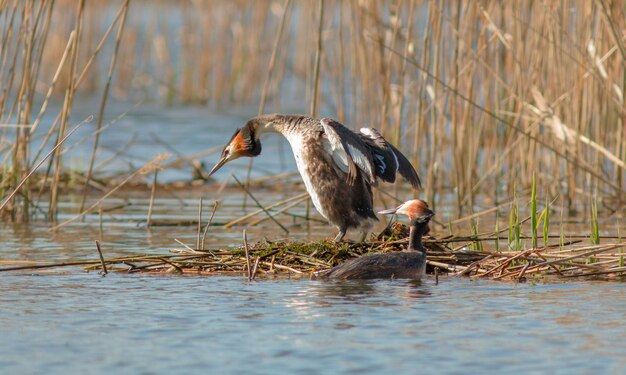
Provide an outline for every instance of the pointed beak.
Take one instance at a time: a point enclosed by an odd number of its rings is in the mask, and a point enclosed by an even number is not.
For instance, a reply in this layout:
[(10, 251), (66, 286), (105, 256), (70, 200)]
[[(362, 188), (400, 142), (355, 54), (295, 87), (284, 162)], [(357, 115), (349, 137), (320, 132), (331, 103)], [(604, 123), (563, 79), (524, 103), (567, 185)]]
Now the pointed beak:
[(229, 161), (228, 160), (226, 157), (222, 157), (214, 167), (213, 167), (208, 176), (210, 177), (213, 174), (217, 171), (225, 164)]
[(417, 221), (421, 223), (428, 222), (434, 217), (434, 212), (433, 212), (429, 210), (429, 212), (422, 215), (416, 218)]
[(398, 209), (399, 208), (392, 208), (394, 209), (389, 209), (380, 211), (377, 213), (382, 214), (396, 214)]

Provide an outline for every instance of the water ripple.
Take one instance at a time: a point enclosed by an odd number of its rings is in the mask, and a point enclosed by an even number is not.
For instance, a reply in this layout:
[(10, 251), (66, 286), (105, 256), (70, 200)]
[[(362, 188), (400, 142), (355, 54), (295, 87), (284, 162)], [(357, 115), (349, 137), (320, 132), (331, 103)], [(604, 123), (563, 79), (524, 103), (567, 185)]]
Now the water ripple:
[(250, 283), (236, 277), (174, 277), (170, 276), (73, 274), (42, 277), (26, 275), (3, 275), (0, 291), (0, 331), (5, 339), (0, 342), (0, 367), (8, 373), (152, 373), (168, 371), (190, 373), (240, 373), (263, 374), (286, 373), (409, 373), (422, 372), (453, 373), (484, 372), (565, 373), (616, 372), (626, 364), (625, 352), (621, 345), (626, 329), (622, 321), (626, 305), (626, 291), (617, 284), (576, 283), (563, 285), (515, 285), (444, 277), (438, 286), (428, 279), (420, 283), (401, 281), (353, 282), (328, 282), (304, 280), (270, 280)]

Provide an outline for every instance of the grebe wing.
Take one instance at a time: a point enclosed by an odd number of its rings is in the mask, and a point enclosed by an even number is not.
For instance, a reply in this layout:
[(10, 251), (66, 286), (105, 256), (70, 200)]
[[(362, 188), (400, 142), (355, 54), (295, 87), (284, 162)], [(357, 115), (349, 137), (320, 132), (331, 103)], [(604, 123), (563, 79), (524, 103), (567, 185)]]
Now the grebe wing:
[(421, 188), (421, 182), (417, 173), (406, 157), (395, 147), (384, 139), (380, 133), (375, 128), (360, 128), (361, 137), (371, 150), (376, 168), (377, 176), (383, 180), (391, 183), (395, 182), (395, 176), (397, 172), (412, 184), (415, 189)]
[(398, 173), (406, 179), (411, 184), (414, 189), (421, 189), (421, 181), (416, 171), (408, 159), (396, 148), (393, 145), (389, 144), (389, 146), (392, 150), (398, 161)]
[(365, 173), (367, 180), (371, 183), (375, 183), (375, 176), (374, 165), (370, 151), (359, 136), (335, 120), (325, 118), (321, 120), (321, 124), (331, 147), (328, 151), (337, 165), (344, 171), (347, 170), (349, 182), (353, 185), (357, 175), (357, 166)]
[(375, 164), (376, 176), (384, 181), (392, 183), (395, 182), (396, 176), (398, 169), (398, 161), (396, 156), (390, 147), (388, 143), (376, 129), (372, 128), (361, 128), (359, 135), (370, 150)]

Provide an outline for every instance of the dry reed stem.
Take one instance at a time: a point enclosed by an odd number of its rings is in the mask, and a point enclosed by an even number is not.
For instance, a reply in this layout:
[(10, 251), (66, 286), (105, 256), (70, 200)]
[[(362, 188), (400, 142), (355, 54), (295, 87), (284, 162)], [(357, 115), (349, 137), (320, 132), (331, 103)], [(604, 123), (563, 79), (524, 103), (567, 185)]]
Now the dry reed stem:
[(606, 22), (608, 25), (614, 42), (619, 48), (622, 58), (622, 63), (626, 62), (626, 48), (624, 44), (623, 38), (619, 35), (618, 31), (615, 26), (615, 22), (613, 21), (611, 16), (608, 11), (605, 2), (602, 0), (595, 0), (599, 4)]
[(101, 242), (103, 239), (103, 232), (104, 234), (103, 225), (103, 209), (102, 205), (99, 205), (98, 211), (99, 227), (99, 238)]
[(200, 249), (201, 238), (202, 224), (202, 216), (203, 204), (203, 200), (204, 199), (200, 198), (198, 208), (198, 213), (197, 232), (196, 245), (196, 249)]
[(30, 129), (30, 133), (32, 134), (36, 131), (43, 116), (47, 108), (49, 100), (52, 95), (54, 88), (62, 70), (64, 66), (76, 36), (76, 32), (72, 31), (68, 39), (67, 44), (65, 48), (62, 56), (47, 93), (40, 110), (38, 115)]
[(102, 274), (105, 275), (108, 273), (107, 267), (101, 250), (100, 241), (96, 240), (95, 242), (96, 246), (99, 256), (102, 268)]
[(250, 279), (251, 281), (254, 280), (257, 272), (260, 259), (260, 258), (258, 255), (255, 260), (255, 261), (251, 275)]
[(320, 82), (320, 64), (323, 46), (322, 41), (323, 38), (322, 33), (323, 29), (324, 9), (324, 0), (319, 0), (319, 6), (318, 10), (319, 18), (317, 33), (317, 39), (315, 57), (315, 61), (313, 75), (313, 91), (311, 96), (311, 100), (310, 115), (313, 117), (317, 117), (318, 109), (319, 84)]
[(154, 172), (154, 174), (153, 181), (151, 189), (149, 205), (147, 217), (146, 222), (146, 227), (150, 229), (153, 209), (154, 201), (156, 194), (157, 182), (158, 170), (157, 168)]
[(283, 7), (283, 14), (282, 14), (274, 42), (274, 44), (268, 65), (267, 71), (264, 82), (259, 105), (258, 115), (264, 114), (265, 105), (273, 72), (275, 68), (276, 58), (278, 51), (279, 44), (283, 34), (288, 12), (292, 2), (292, 0), (285, 0)]
[(227, 223), (222, 227), (229, 228), (233, 226), (241, 223), (261, 213), (279, 206), (281, 206), (287, 203), (294, 201), (300, 202), (304, 198), (308, 197), (308, 193), (303, 193), (296, 196), (288, 198), (279, 202), (273, 204), (252, 212), (239, 218), (233, 220)]
[(204, 250), (205, 246), (204, 247), (206, 236), (206, 235), (211, 224), (216, 211), (218, 207), (218, 201), (215, 201), (213, 207), (210, 218), (209, 219), (204, 229), (200, 246), (200, 250)]
[(239, 181), (236, 176), (233, 175), (233, 177), (237, 183), (245, 192), (257, 205), (257, 206), (265, 212), (268, 217), (274, 222), (287, 234), (289, 234), (289, 233), (288, 229), (277, 220), (271, 214), (252, 194), (246, 186)]
[(252, 281), (252, 274), (250, 262), (249, 249), (247, 239), (247, 235), (245, 227), (243, 230), (243, 241), (245, 252), (245, 256), (246, 262), (247, 268), (246, 266), (248, 281)]
[(187, 245), (183, 242), (175, 238), (174, 241), (178, 243), (184, 247), (190, 252), (193, 253), (197, 253), (197, 250), (192, 248), (191, 247)]
[[(618, 262), (621, 253), (613, 254), (609, 260), (601, 263), (594, 263), (593, 266), (581, 262), (585, 262), (601, 253), (605, 253), (611, 250), (626, 247), (626, 242), (614, 244), (587, 246), (581, 248), (565, 250), (570, 254), (576, 250), (581, 253), (549, 260), (555, 256), (552, 252), (547, 252), (547, 248), (525, 250), (516, 254), (501, 256), (496, 260), (492, 258), (487, 258), (467, 268), (477, 267), (472, 277), (487, 277), (495, 272), (500, 271), (493, 279), (521, 279), (524, 275), (540, 273), (544, 275), (554, 275), (560, 277), (585, 277), (594, 275), (613, 274), (621, 275), (621, 269), (608, 267)], [(512, 262), (521, 259), (528, 263), (522, 266), (508, 267)], [(571, 267), (567, 269), (558, 269), (557, 265)], [(481, 266), (488, 266), (486, 270), (480, 271)], [(528, 257), (534, 253), (538, 258)], [(581, 272), (587, 268), (592, 272)], [(503, 271), (508, 268), (508, 272)]]
[[(310, 198), (307, 192), (305, 196), (301, 197), (295, 201), (291, 203), (286, 205), (280, 209), (275, 212), (275, 215), (281, 214), (286, 211), (297, 205), (301, 204), (303, 202), (309, 202)], [(255, 226), (269, 219), (268, 217), (263, 217), (256, 220), (249, 222), (249, 226)], [(325, 222), (324, 220), (316, 220), (308, 216), (308, 210), (306, 215), (304, 217), (307, 223), (312, 221)]]
[[(56, 140), (56, 144), (63, 138), (69, 121), (75, 91), (73, 89), (75, 86), (75, 72), (77, 69), (79, 54), (78, 50), (80, 45), (81, 29), (83, 19), (85, 0), (78, 0), (77, 13), (74, 29), (76, 35), (70, 54), (71, 62), (69, 68), (68, 81), (61, 113), (61, 120)], [(51, 159), (49, 167), (53, 169), (53, 181), (51, 185), (51, 190), (49, 202), (49, 207), (48, 218), (50, 221), (55, 220), (58, 209), (57, 205), (58, 201), (59, 185), (62, 170), (62, 154), (57, 150)]]
[(100, 138), (100, 132), (102, 125), (105, 110), (111, 84), (112, 77), (114, 72), (119, 52), (120, 44), (128, 12), (130, 0), (125, 0), (122, 6), (123, 12), (121, 20), (119, 24), (116, 36), (115, 45), (111, 58), (109, 67), (98, 114), (97, 127), (94, 139), (91, 156), (88, 163), (85, 178), (85, 182), (79, 208), (79, 213), (83, 210), (87, 194), (87, 186), (92, 177), (95, 160)]
[[(456, 90), (434, 74), (426, 70), (415, 61), (409, 61), (412, 65), (427, 75), (432, 79), (438, 82), (441, 86), (472, 106), (482, 112), (510, 128), (521, 135), (535, 142), (570, 163), (576, 167), (581, 169), (588, 173), (600, 181), (617, 190), (619, 189), (619, 185), (613, 183), (581, 161), (577, 157), (561, 151), (556, 147), (549, 144), (545, 141), (519, 127), (481, 105), (465, 95)], [(401, 57), (401, 53), (390, 48), (390, 47), (383, 45), (384, 48), (389, 50), (395, 54)]]

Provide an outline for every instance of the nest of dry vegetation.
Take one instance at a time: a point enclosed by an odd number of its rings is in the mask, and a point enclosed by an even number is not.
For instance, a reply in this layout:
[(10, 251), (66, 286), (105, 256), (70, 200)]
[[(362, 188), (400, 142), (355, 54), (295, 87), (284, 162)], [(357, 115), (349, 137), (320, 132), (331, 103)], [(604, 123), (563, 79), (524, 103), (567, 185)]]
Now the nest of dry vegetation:
[[(138, 273), (225, 274), (242, 275), (251, 279), (259, 277), (310, 277), (313, 272), (330, 268), (348, 259), (379, 252), (400, 251), (407, 245), (408, 228), (397, 223), (386, 233), (363, 243), (336, 243), (327, 240), (316, 242), (273, 242), (267, 241), (249, 245), (245, 241), (242, 247), (234, 249), (206, 250), (201, 251), (190, 248), (172, 250), (169, 254), (132, 256), (104, 260), (85, 266), (88, 271), (101, 270)], [(576, 243), (562, 244), (517, 251), (495, 251), (475, 250), (481, 241), (493, 241), (494, 237), (451, 237), (438, 239), (426, 238), (424, 243), (428, 250), (428, 272), (446, 273), (451, 275), (514, 281), (543, 281), (567, 278), (578, 278), (612, 280), (623, 280), (626, 276), (626, 269), (622, 252), (626, 246), (626, 242), (587, 246)]]
[[(337, 243), (327, 240), (316, 242), (260, 242), (250, 245), (245, 241), (243, 247), (230, 249), (200, 250), (189, 248), (175, 249), (165, 254), (136, 255), (105, 259), (100, 251), (100, 259), (57, 263), (18, 265), (6, 263), (0, 271), (44, 269), (71, 266), (83, 266), (86, 271), (166, 274), (238, 275), (253, 279), (261, 277), (310, 277), (314, 272), (330, 268), (349, 259), (374, 253), (402, 250), (407, 245), (408, 227), (396, 223), (385, 233), (364, 243)], [(580, 240), (556, 245), (516, 251), (482, 251), (479, 243), (496, 240), (494, 236), (478, 237), (466, 237), (450, 236), (443, 238), (425, 238), (424, 243), (428, 251), (428, 263), (427, 272), (457, 276), (513, 281), (558, 281), (566, 279), (591, 279), (623, 281), (626, 277), (626, 267), (624, 261), (626, 242), (621, 241), (609, 244), (582, 245)]]

